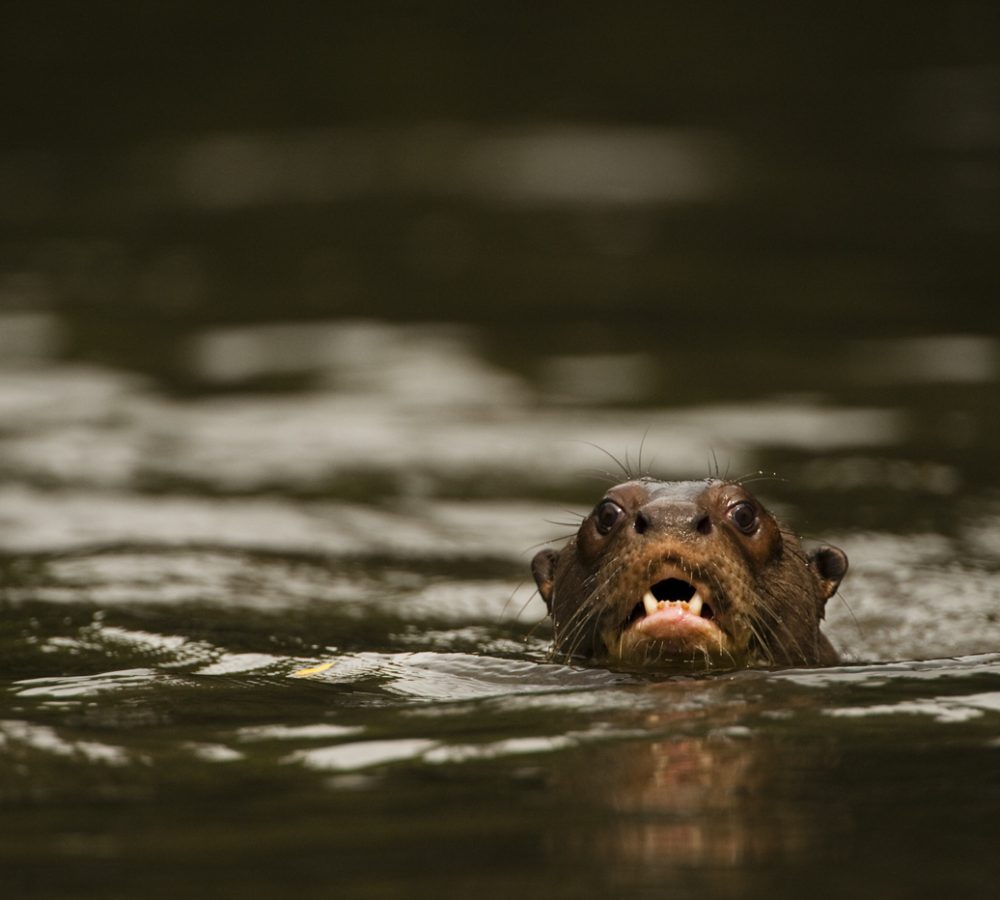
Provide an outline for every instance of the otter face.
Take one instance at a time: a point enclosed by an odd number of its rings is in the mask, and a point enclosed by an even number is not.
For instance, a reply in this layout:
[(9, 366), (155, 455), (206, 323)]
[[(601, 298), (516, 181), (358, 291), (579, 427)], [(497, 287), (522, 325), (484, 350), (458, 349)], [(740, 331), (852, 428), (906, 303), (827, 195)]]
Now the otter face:
[(737, 483), (710, 480), (699, 482), (662, 482), (642, 478), (609, 489), (562, 551), (543, 550), (534, 558), (531, 569), (554, 622), (556, 648), (565, 654), (604, 657), (630, 665), (700, 668), (832, 663), (837, 656), (819, 628), (827, 599), (834, 594), (847, 568), (846, 556), (836, 548), (822, 547), (807, 555), (792, 532), (786, 531), (749, 491)]

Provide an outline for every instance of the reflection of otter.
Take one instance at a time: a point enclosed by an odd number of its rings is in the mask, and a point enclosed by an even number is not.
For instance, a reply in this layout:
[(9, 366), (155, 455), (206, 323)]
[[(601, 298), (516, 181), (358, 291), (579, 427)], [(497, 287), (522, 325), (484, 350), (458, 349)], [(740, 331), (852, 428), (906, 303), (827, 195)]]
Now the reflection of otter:
[(715, 480), (669, 483), (643, 478), (613, 487), (580, 526), (579, 531), (561, 551), (542, 550), (532, 562), (533, 574), (554, 622), (556, 647), (568, 655), (598, 656), (637, 665), (684, 665), (696, 668), (835, 663), (838, 655), (819, 629), (826, 601), (835, 592), (847, 568), (846, 556), (837, 548), (821, 547), (806, 555), (794, 534), (787, 530), (740, 484)]
[[(609, 876), (622, 883), (622, 896), (633, 896), (623, 888), (629, 881), (648, 879), (652, 871), (682, 874), (686, 871), (710, 873), (723, 884), (749, 862), (815, 859), (839, 853), (836, 844), (827, 844), (844, 826), (848, 811), (826, 795), (821, 816), (807, 800), (809, 783), (819, 781), (840, 760), (822, 740), (785, 741), (765, 727), (762, 731), (737, 724), (747, 711), (742, 705), (726, 711), (712, 705), (700, 716), (689, 707), (673, 715), (668, 711), (642, 716), (641, 725), (664, 735), (656, 740), (629, 741), (591, 749), (553, 775), (555, 789), (565, 793), (581, 826), (573, 850), (582, 856), (601, 858)], [(689, 686), (673, 683), (668, 687), (685, 691)], [(716, 724), (706, 734), (706, 716)], [(562, 830), (556, 839), (565, 843), (566, 835)]]

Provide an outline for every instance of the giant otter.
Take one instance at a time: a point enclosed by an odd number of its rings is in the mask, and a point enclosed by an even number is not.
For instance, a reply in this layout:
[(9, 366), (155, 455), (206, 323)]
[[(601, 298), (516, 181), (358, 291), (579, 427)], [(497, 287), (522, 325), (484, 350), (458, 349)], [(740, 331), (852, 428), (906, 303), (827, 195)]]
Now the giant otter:
[(628, 665), (699, 668), (834, 664), (839, 657), (820, 629), (826, 601), (835, 593), (848, 567), (845, 553), (827, 545), (806, 553), (795, 535), (779, 523), (747, 489), (738, 483), (717, 480), (666, 482), (641, 477), (609, 489), (562, 550), (543, 549), (532, 560), (533, 575), (554, 623), (556, 649), (570, 656), (594, 657)]

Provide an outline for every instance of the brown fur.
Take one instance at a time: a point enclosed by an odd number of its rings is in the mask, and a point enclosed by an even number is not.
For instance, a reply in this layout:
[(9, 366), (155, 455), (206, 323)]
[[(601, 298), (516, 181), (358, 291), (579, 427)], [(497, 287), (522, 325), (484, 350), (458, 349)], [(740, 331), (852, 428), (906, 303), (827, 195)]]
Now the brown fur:
[[(747, 489), (736, 483), (711, 479), (699, 482), (664, 482), (643, 478), (612, 487), (561, 551), (543, 550), (534, 557), (531, 570), (554, 623), (556, 649), (570, 656), (605, 658), (631, 665), (684, 666), (696, 668), (834, 664), (839, 658), (820, 628), (826, 601), (835, 593), (848, 565), (841, 550), (826, 545), (806, 554), (795, 535), (779, 523)], [(649, 632), (640, 608), (644, 592), (667, 579), (696, 591), (706, 601), (701, 616), (687, 617), (688, 626), (674, 634), (667, 625)]]

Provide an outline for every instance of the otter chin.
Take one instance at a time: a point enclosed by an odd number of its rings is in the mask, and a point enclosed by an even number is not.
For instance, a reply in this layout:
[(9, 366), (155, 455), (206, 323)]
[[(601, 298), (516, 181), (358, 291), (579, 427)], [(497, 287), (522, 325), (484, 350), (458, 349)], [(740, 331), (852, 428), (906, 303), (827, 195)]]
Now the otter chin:
[(834, 664), (839, 656), (820, 628), (827, 600), (836, 592), (848, 566), (846, 554), (831, 545), (804, 550), (795, 534), (775, 519), (751, 492), (738, 483), (718, 480), (667, 482), (642, 477), (611, 488), (582, 523), (578, 531), (561, 550), (544, 549), (534, 557), (531, 570), (553, 622), (555, 650), (569, 657), (586, 657), (636, 667), (700, 669)]

